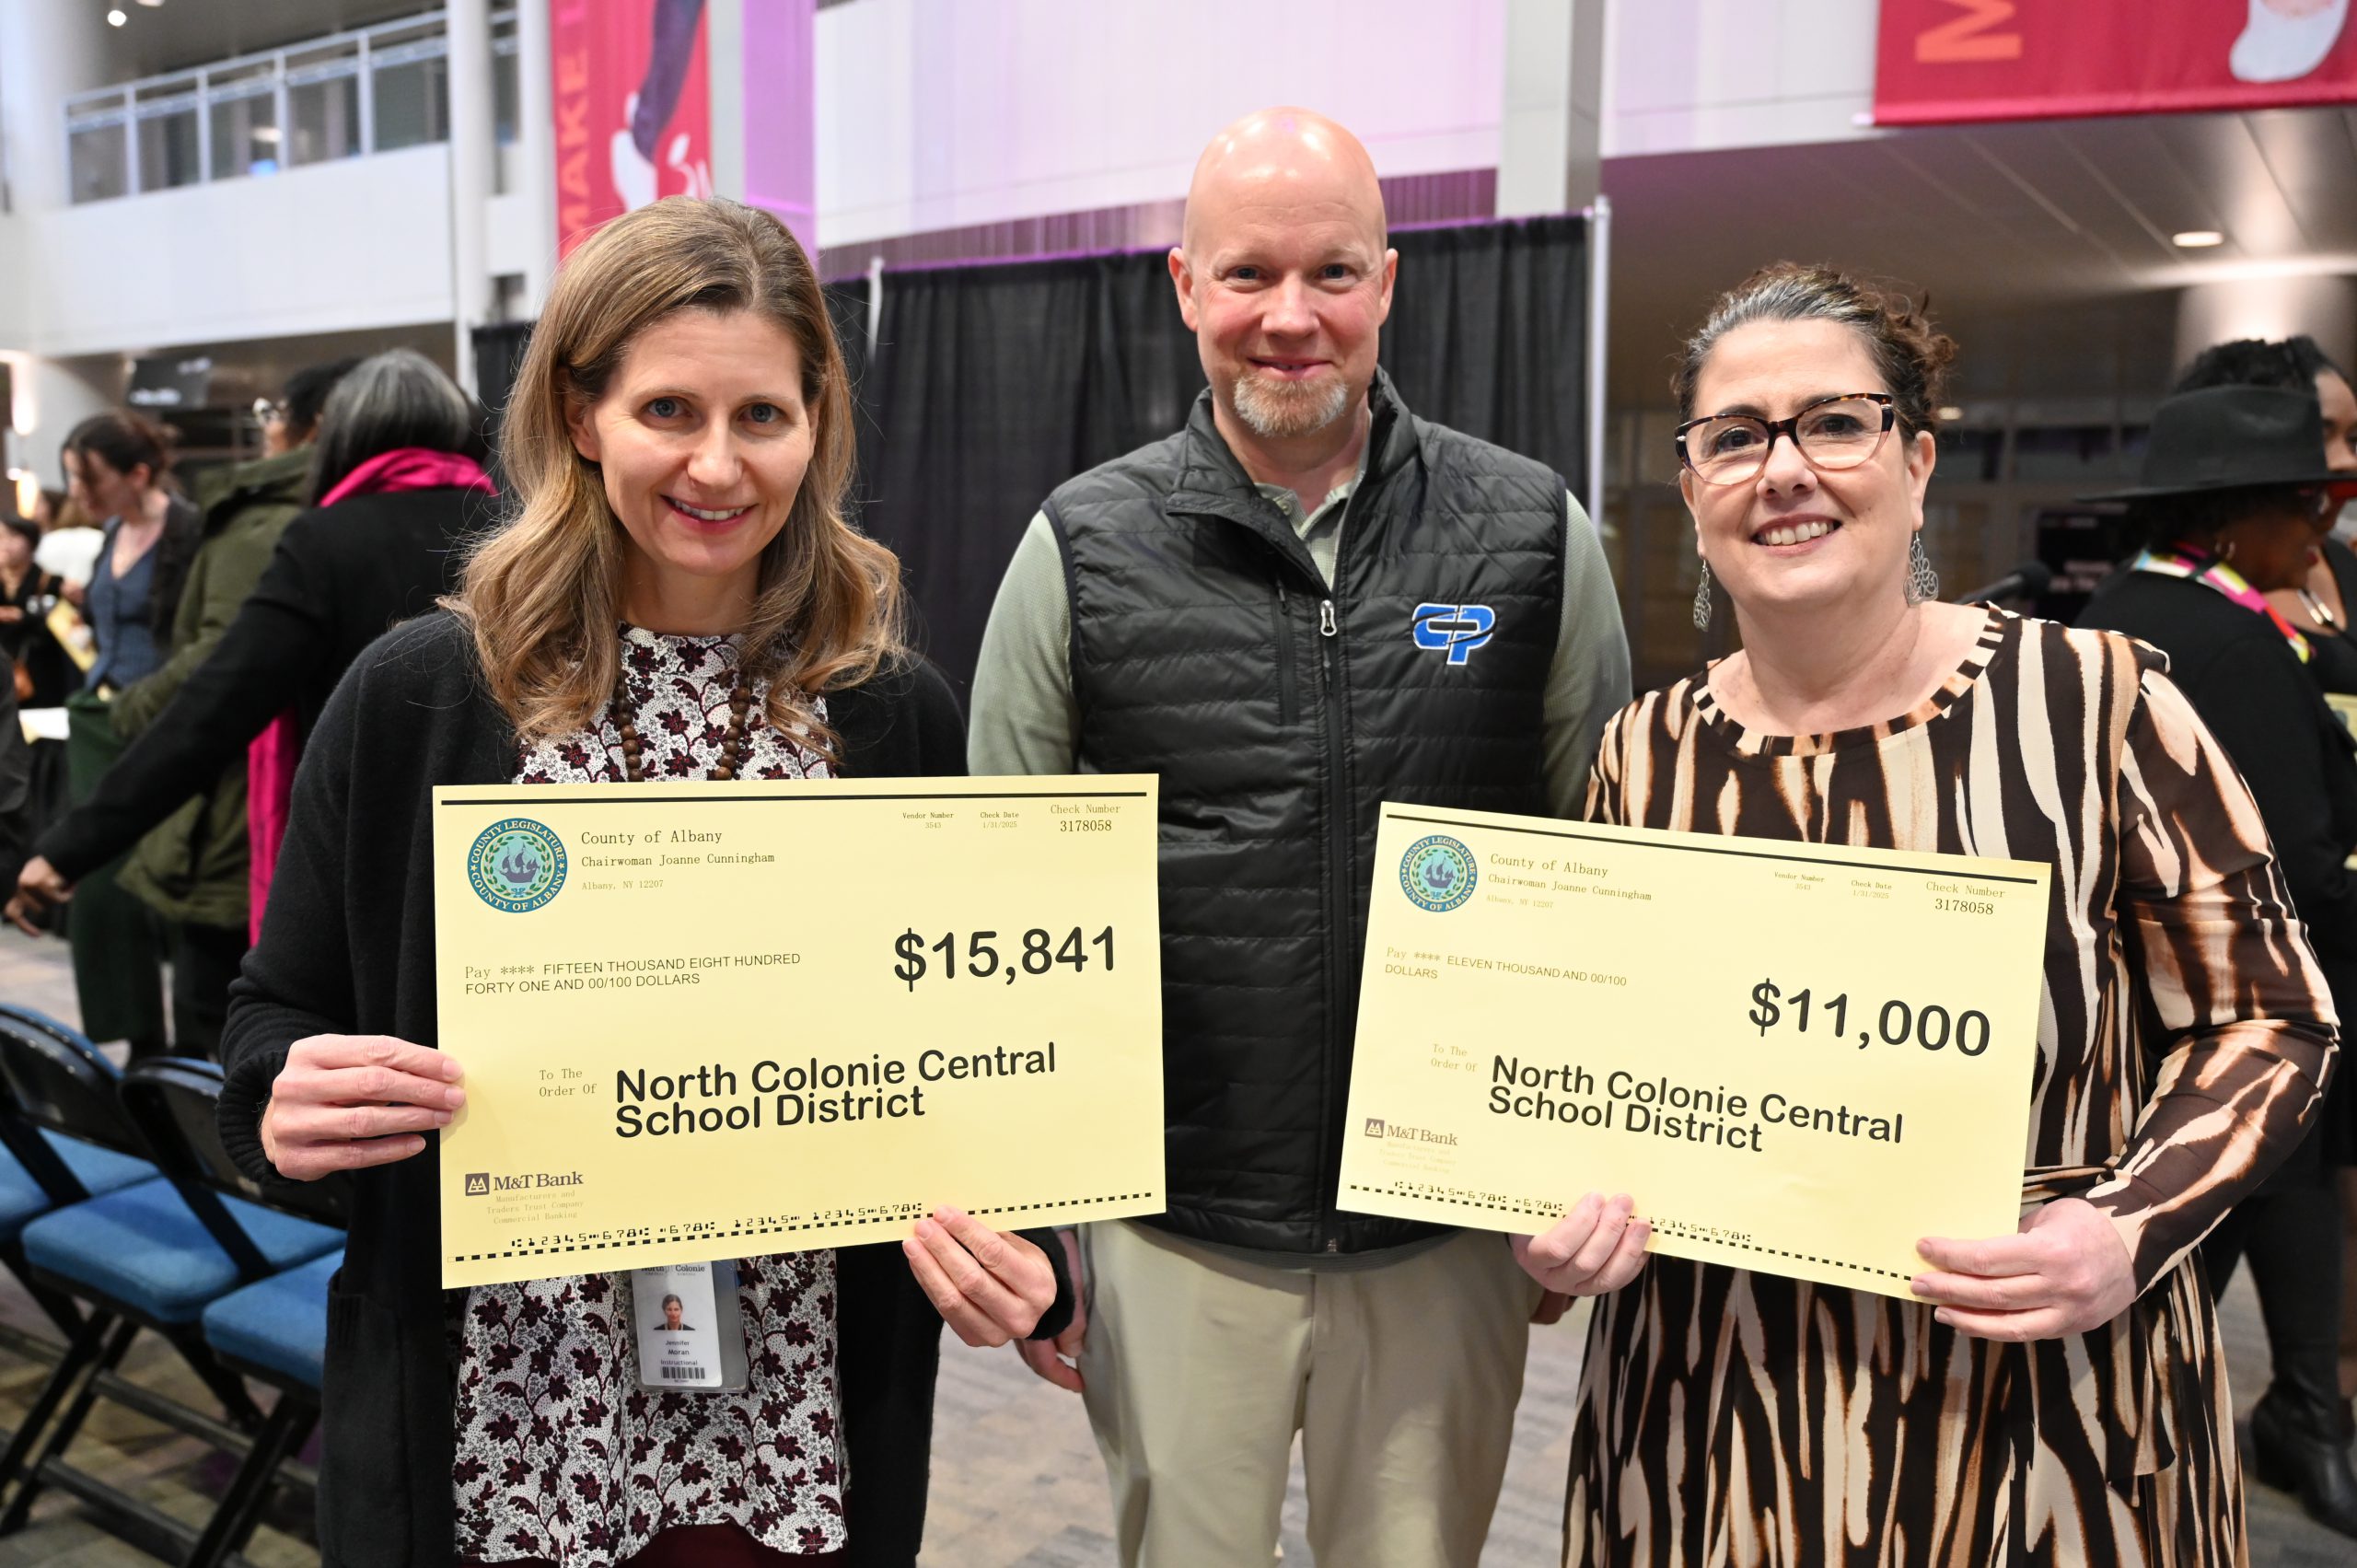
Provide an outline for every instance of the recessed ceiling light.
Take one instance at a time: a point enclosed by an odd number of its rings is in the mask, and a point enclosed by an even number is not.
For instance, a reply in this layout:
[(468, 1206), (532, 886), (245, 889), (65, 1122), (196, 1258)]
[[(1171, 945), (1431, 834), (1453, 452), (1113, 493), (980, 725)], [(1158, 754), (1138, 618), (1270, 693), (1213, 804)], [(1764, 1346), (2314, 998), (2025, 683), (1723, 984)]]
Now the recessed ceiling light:
[(2172, 243), (2179, 248), (2195, 249), (2217, 247), (2224, 243), (2224, 235), (2215, 230), (2189, 230), (2176, 233), (2172, 237)]
[(1945, 405), (1936, 410), (1936, 417), (1943, 421), (1955, 421), (1962, 418), (1965, 411), (1958, 405)]
[(138, 5), (151, 8), (160, 7), (166, 0), (137, 0)]
[(107, 12), (107, 21), (113, 27), (120, 28), (126, 25), (128, 18), (126, 13), (118, 7)]

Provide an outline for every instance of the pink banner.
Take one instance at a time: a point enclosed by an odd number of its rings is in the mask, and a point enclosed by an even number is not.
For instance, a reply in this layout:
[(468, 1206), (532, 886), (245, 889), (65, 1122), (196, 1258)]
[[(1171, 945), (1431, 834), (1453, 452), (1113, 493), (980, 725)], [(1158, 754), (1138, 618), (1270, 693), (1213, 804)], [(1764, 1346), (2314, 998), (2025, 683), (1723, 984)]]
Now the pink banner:
[(664, 195), (712, 195), (711, 117), (704, 0), (550, 0), (560, 252), (568, 252), (600, 224)]
[(2294, 106), (2357, 99), (2357, 41), (2348, 24), (2351, 0), (1882, 0), (1874, 119), (1885, 125)]

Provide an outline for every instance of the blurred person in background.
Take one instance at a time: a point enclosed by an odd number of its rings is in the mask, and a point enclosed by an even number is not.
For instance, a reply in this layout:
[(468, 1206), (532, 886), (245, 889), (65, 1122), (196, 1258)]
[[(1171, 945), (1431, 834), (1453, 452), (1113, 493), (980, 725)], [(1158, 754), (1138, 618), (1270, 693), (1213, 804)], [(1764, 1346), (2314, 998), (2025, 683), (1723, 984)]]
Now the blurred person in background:
[[(2142, 551), (2097, 593), (2080, 623), (2130, 633), (2169, 656), (2171, 677), (2230, 755), (2251, 790), (2317, 962), (2342, 1018), (2357, 1016), (2357, 877), (2345, 864), (2357, 840), (2357, 747), (2324, 701), (2316, 668), (2338, 632), (2303, 633), (2270, 599), (2304, 587), (2340, 505), (2357, 487), (2328, 461), (2325, 421), (2312, 378), (2303, 374), (2276, 386), (2212, 385), (2172, 396), (2155, 414), (2142, 487), (2103, 499), (2129, 500), (2128, 527)], [(2350, 1468), (2351, 1423), (2338, 1386), (2343, 1228), (2337, 1181), (2357, 1139), (2347, 1073), (2333, 1074), (2318, 1115), (2281, 1166), (2223, 1216), (2202, 1243), (2202, 1264), (2212, 1295), (2222, 1295), (2239, 1260), (2247, 1256), (2267, 1328), (2272, 1380), (2251, 1415), (2248, 1466), (2258, 1480), (2297, 1494), (2309, 1515), (2328, 1527), (2357, 1538), (2357, 1481)]]
[(41, 569), (56, 575), (63, 581), (64, 597), (79, 608), (104, 537), (65, 490), (42, 489), (38, 492), (33, 518), (40, 531), (35, 561)]
[[(206, 485), (199, 546), (190, 564), (162, 657), (136, 675), (127, 672), (108, 710), (118, 750), (150, 725), (215, 648), (258, 581), (280, 538), (303, 506), (311, 468), (309, 446), (322, 406), (352, 361), (298, 370), (281, 397), (273, 454), (212, 476)], [(245, 760), (240, 756), (183, 791), (172, 812), (147, 831), (119, 867), (118, 885), (141, 901), (158, 922), (171, 970), (171, 1040), (183, 1054), (210, 1055), (217, 1044), (228, 991), (248, 942)], [(136, 1051), (155, 1044), (153, 1028), (131, 1037)], [(103, 582), (91, 592), (94, 617), (102, 606)], [(105, 628), (100, 626), (100, 665), (106, 666)]]
[[(2231, 384), (2314, 389), (2319, 403), (2327, 467), (2338, 474), (2357, 476), (2357, 398), (2346, 375), (2305, 334), (2276, 342), (2240, 339), (2204, 350), (2180, 377), (2176, 391)], [(2357, 605), (2357, 555), (2341, 536), (2353, 507), (2343, 505), (2338, 525), (2318, 540), (2318, 557), (2299, 587), (2269, 594), (2269, 602), (2310, 641), (2309, 673), (2330, 693), (2357, 696), (2357, 636), (2351, 632), (2350, 608)], [(2304, 1234), (2298, 1213), (2305, 1200), (2293, 1195), (2286, 1204), (2263, 1192), (2258, 1205), (2246, 1205), (2220, 1229), (2230, 1243), (2211, 1256), (2212, 1288), (2223, 1293), (2238, 1256), (2247, 1256), (2263, 1305), (2270, 1296), (2311, 1292), (2309, 1247), (2322, 1244)], [(2341, 1292), (2338, 1389), (2341, 1432), (2357, 1427), (2345, 1402), (2357, 1394), (2357, 1133), (2345, 1115), (2339, 1137), (2326, 1146), (2328, 1175), (2338, 1186), (2341, 1217)], [(2322, 1474), (2336, 1482), (2350, 1465), (2346, 1441), (2322, 1445), (2316, 1457)], [(2343, 1103), (2357, 1112), (2357, 1098), (2343, 1089)], [(2312, 1348), (2297, 1353), (2304, 1364), (2316, 1360)]]
[[(34, 563), (40, 528), (33, 520), (0, 514), (0, 652), (12, 667), (12, 691), (19, 709), (55, 709), (79, 681), (79, 673), (51, 628), (48, 618), (60, 595), (63, 581)], [(20, 866), (30, 841), (64, 807), (65, 746), (61, 738), (24, 740), (26, 773), (21, 804), (5, 828), (5, 845), (0, 845), (0, 867)]]
[(0, 650), (14, 666), (13, 684), (20, 707), (43, 708), (60, 706), (80, 678), (47, 623), (48, 613), (63, 591), (63, 582), (56, 575), (41, 569), (34, 560), (40, 536), (36, 522), (0, 514)]
[(38, 839), (6, 912), (25, 930), (93, 870), (121, 853), (241, 758), (247, 766), (250, 936), (261, 919), (284, 819), (295, 760), (341, 676), (366, 645), (394, 624), (427, 611), (453, 585), (463, 542), (494, 520), (481, 409), (427, 359), (399, 349), (363, 362), (338, 385), (320, 417), (306, 484), (315, 502), (288, 527), (261, 580), (207, 659), (117, 761), (90, 798)]
[(98, 660), (85, 675), (85, 690), (105, 696), (152, 674), (162, 665), (181, 594), (202, 539), (202, 522), (196, 508), (168, 487), (173, 439), (166, 430), (133, 412), (92, 415), (70, 432), (62, 453), (72, 496), (87, 517), (99, 520), (104, 541), (87, 587), (87, 613), (97, 640)]
[[(86, 798), (122, 749), (110, 707), (112, 695), (159, 668), (185, 582), (203, 536), (199, 511), (168, 487), (172, 436), (134, 412), (94, 415), (70, 431), (61, 454), (72, 509), (99, 527), (76, 602), (93, 645), (81, 688), (68, 701), (67, 798)], [(151, 911), (116, 884), (120, 861), (97, 869), (85, 882), (81, 905), (67, 926), (83, 1028), (94, 1040), (127, 1040), (134, 1056), (160, 1052), (168, 1038), (163, 990), (164, 937)], [(60, 531), (43, 542), (50, 552), (77, 542)], [(71, 570), (54, 567), (72, 583)]]

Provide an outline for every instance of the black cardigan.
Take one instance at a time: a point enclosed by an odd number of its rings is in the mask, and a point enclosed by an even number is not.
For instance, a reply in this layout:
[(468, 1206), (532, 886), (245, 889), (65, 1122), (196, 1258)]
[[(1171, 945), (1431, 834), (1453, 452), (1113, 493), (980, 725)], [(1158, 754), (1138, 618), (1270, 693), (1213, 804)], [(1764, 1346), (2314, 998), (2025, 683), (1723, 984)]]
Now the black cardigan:
[(193, 796), (205, 792), (279, 713), (294, 710), (305, 735), (315, 726), (335, 685), (362, 650), (394, 625), (425, 612), (450, 587), (466, 538), (493, 520), (493, 497), (459, 488), (354, 495), (328, 510), (308, 509), (290, 522), (261, 577), (215, 649), (102, 777), (92, 797), (45, 830), (33, 846), (69, 880), (78, 880), (126, 851)]
[[(433, 784), (506, 784), (518, 755), (514, 731), (482, 690), (471, 641), (452, 616), (437, 612), (388, 633), (358, 659), (330, 702), (306, 749), (261, 939), (234, 986), (222, 1050), (227, 1074), (220, 1126), (233, 1157), (259, 1179), (277, 1181), (259, 1142), (260, 1113), (292, 1042), (319, 1033), (384, 1034), (431, 1046), (436, 1041), (430, 793)], [(344, 1262), (330, 1291), (319, 1525), (325, 1563), (437, 1568), (453, 1559), (452, 1377), (439, 1279), (437, 1152), (432, 1145), (421, 1156), (350, 1176), (351, 1230)], [(838, 1249), (838, 1370), (849, 1477), (850, 1562), (858, 1564), (912, 1564), (922, 1536), (940, 1321), (896, 1245)], [(843, 743), (842, 774), (865, 777), (956, 775), (964, 772), (963, 720), (945, 679), (921, 663), (828, 696), (829, 717)], [(1070, 1318), (1072, 1294), (1058, 1243), (1033, 1232), (1056, 1264), (1060, 1299), (1035, 1332), (1050, 1335)]]

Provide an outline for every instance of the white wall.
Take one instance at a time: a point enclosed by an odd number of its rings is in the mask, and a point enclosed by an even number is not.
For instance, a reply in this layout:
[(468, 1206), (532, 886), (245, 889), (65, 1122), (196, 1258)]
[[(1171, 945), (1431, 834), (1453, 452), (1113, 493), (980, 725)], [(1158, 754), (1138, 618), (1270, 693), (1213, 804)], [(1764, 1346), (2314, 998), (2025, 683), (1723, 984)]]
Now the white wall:
[(1876, 0), (1611, 0), (1608, 30), (1602, 148), (1604, 157), (1841, 140), (1877, 134), (1858, 122), (1872, 110), (1878, 14)]
[(18, 229), (38, 228), (38, 243), (16, 246), (10, 268), (24, 291), (17, 314), (23, 336), (11, 344), (45, 356), (115, 351), (137, 353), (168, 346), (452, 319), (447, 149), (429, 146), (49, 211)]
[(1201, 148), (1222, 125), (1259, 107), (1296, 102), (1341, 120), (1365, 141), (1383, 176), (1495, 167), (1504, 76), (1504, 0), (1261, 0), (1240, 10), (1172, 6), (1154, 0), (860, 0), (818, 12), (819, 208), (821, 246), (1182, 197)]

